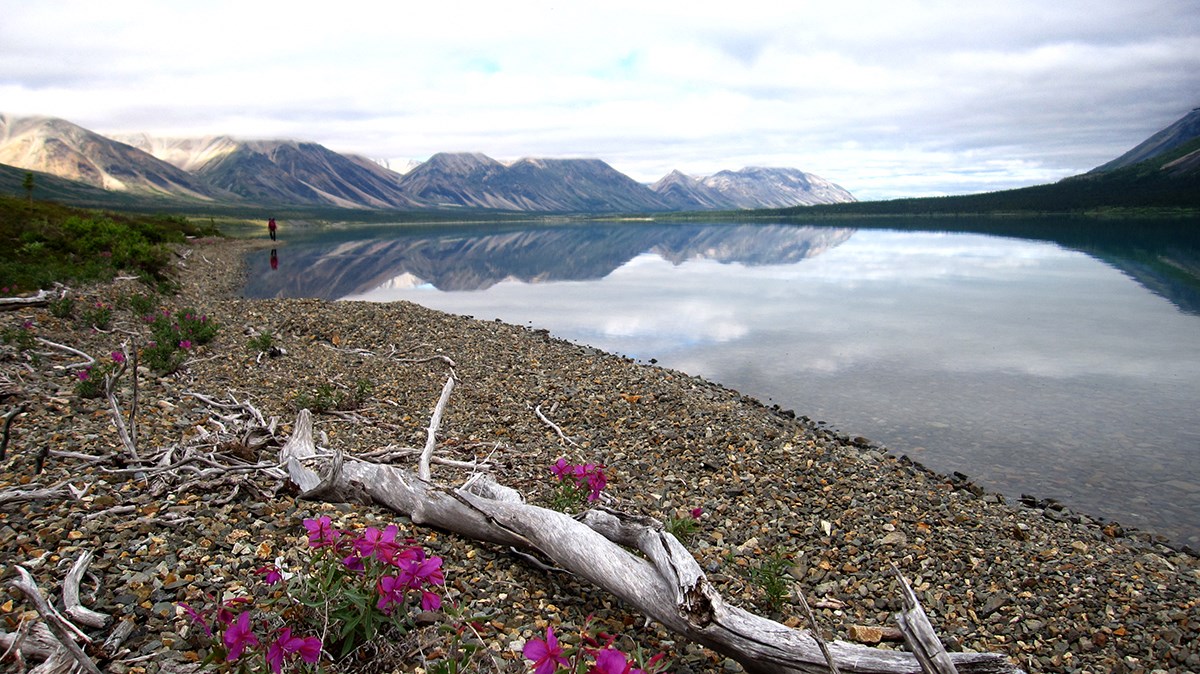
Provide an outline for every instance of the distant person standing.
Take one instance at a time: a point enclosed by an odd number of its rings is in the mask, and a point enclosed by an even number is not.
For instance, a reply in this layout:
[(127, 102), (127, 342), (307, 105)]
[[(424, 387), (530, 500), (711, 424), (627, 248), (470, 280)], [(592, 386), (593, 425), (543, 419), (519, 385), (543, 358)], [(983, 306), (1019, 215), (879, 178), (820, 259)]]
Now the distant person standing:
[(269, 219), (268, 227), (271, 240), (275, 242), (276, 238), (277, 226), (274, 217)]

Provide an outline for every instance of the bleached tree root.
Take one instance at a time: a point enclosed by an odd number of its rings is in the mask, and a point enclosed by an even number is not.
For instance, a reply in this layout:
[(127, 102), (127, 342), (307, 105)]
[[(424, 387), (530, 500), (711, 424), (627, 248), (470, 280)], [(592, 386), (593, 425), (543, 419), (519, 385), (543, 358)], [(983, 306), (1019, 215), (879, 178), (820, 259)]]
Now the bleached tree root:
[(57, 295), (53, 292), (41, 288), (35, 295), (26, 297), (0, 297), (0, 311), (5, 311), (25, 308), (33, 306), (47, 306)]
[[(371, 502), (408, 516), (416, 523), (448, 530), (475, 540), (536, 552), (563, 568), (599, 586), (677, 634), (737, 660), (750, 672), (793, 673), (829, 672), (828, 663), (810, 631), (793, 629), (728, 604), (710, 583), (692, 555), (654, 518), (633, 516), (599, 507), (575, 517), (525, 503), (519, 493), (483, 475), (476, 475), (462, 488), (439, 486), (409, 470), (344, 457), (341, 453), (319, 452), (313, 442), (311, 414), (300, 411), (292, 435), (279, 454), (291, 479), (306, 497), (330, 501)], [(836, 641), (828, 644), (829, 654), (842, 672), (886, 674), (922, 671), (922, 664), (914, 654)], [(1013, 673), (1022, 671), (999, 654), (955, 653), (947, 658), (959, 672)], [(930, 627), (921, 641), (935, 638)]]
[[(73, 660), (87, 674), (100, 674), (100, 670), (79, 645), (75, 639), (87, 640), (87, 636), (62, 616), (45, 600), (30, 573), (21, 566), (14, 566), (19, 576), (9, 584), (21, 591), (33, 606), (57, 643), (57, 647), (47, 657), (47, 662), (42, 665), (43, 671), (57, 670)], [(38, 645), (39, 649), (49, 648), (46, 642), (43, 638)]]

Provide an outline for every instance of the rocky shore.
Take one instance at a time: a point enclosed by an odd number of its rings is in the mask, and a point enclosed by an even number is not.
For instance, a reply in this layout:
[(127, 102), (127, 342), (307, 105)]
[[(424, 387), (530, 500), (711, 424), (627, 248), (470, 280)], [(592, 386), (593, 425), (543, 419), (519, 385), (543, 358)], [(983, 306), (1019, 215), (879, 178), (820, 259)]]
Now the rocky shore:
[[(459, 380), (441, 425), (440, 448), (449, 459), (490, 459), (498, 480), (545, 504), (553, 487), (549, 468), (558, 457), (606, 465), (614, 508), (664, 519), (702, 508), (699, 531), (688, 546), (728, 600), (793, 625), (805, 625), (796, 604), (773, 610), (748, 573), (765, 555), (787, 555), (797, 590), (814, 603), (826, 638), (862, 639), (867, 627), (890, 625), (900, 603), (890, 565), (894, 563), (913, 585), (949, 650), (1001, 651), (1029, 672), (1200, 672), (1200, 559), (1119, 527), (1064, 513), (1051, 502), (1007, 503), (958, 476), (940, 476), (874, 447), (711, 383), (555, 339), (544, 331), (444, 314), (413, 305), (239, 298), (241, 255), (255, 243), (201, 239), (180, 252), (180, 295), (157, 298), (162, 309), (193, 308), (221, 325), (215, 341), (191, 351), (184, 367), (168, 377), (145, 372), (139, 379), (138, 442), (144, 448), (165, 447), (216, 429), (220, 419), (202, 398), (246, 401), (280, 423), (271, 442), (253, 449), (252, 461), (270, 462), (288, 436), (299, 405), (325, 397), (354, 403), (316, 416), (320, 443), (356, 456), (389, 447), (421, 447), (446, 374), (440, 355), (454, 360)], [(448, 598), (470, 616), (482, 615), (479, 635), (493, 656), (474, 660), (479, 671), (525, 671), (521, 646), (551, 623), (564, 633), (593, 616), (593, 625), (622, 634), (624, 644), (668, 652), (680, 672), (739, 671), (737, 663), (675, 638), (583, 581), (537, 567), (501, 549), (422, 528), (381, 508), (298, 501), (294, 491), (266, 474), (204, 481), (123, 473), (119, 454), (120, 443), (105, 401), (76, 396), (78, 351), (100, 359), (147, 330), (127, 299), (146, 290), (135, 281), (71, 290), (77, 307), (112, 306), (114, 319), (100, 331), (40, 306), (0, 314), (7, 336), (30, 330), (39, 339), (26, 349), (15, 338), (0, 346), (2, 412), (26, 405), (13, 422), (0, 472), (0, 537), (6, 596), (0, 594), (0, 629), (12, 632), (31, 609), (9, 584), (15, 563), (27, 566), (44, 590), (57, 590), (66, 566), (85, 550), (95, 553), (84, 603), (136, 627), (108, 672), (188, 671), (206, 643), (179, 613), (178, 601), (197, 603), (254, 582), (254, 570), (279, 557), (293, 561), (303, 548), (302, 518), (328, 514), (342, 528), (394, 524), (444, 558)], [(344, 671), (418, 671), (421, 657), (380, 648), (376, 657)], [(10, 498), (18, 492), (66, 484), (87, 492), (29, 499)], [(266, 333), (281, 350), (274, 357), (248, 345), (252, 336)], [(577, 444), (567, 444), (534, 412), (537, 407)]]

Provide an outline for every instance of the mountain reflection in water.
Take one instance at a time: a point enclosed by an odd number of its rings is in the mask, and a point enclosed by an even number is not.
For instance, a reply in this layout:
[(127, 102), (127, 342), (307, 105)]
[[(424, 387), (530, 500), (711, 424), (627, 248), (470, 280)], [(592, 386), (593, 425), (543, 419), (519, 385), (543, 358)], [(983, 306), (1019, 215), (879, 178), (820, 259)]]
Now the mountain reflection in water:
[(549, 329), (554, 335), (698, 375), (831, 424), (848, 433), (870, 437), (941, 472), (960, 471), (1013, 498), (1023, 493), (1059, 499), (1072, 508), (1159, 533), (1200, 549), (1200, 262), (1196, 224), (1099, 221), (940, 220), (879, 230), (859, 221), (854, 226), (597, 224), (539, 227), (335, 230), (281, 244), (279, 271), (259, 261), (245, 291), (251, 297), (296, 296), (417, 302), (437, 309)]
[(769, 225), (660, 225), (630, 224), (599, 226), (594, 224), (485, 233), (472, 229), (405, 237), (402, 230), (391, 230), (390, 235), (340, 242), (332, 246), (322, 241), (302, 242), (287, 249), (291, 273), (252, 277), (244, 292), (247, 297), (315, 297), (335, 299), (376, 289), (426, 283), (442, 291), (478, 291), (508, 279), (529, 283), (601, 279), (642, 253), (651, 252), (677, 265), (691, 259), (711, 259), (719, 262), (758, 265), (793, 263), (818, 254), (849, 239), (854, 229)]

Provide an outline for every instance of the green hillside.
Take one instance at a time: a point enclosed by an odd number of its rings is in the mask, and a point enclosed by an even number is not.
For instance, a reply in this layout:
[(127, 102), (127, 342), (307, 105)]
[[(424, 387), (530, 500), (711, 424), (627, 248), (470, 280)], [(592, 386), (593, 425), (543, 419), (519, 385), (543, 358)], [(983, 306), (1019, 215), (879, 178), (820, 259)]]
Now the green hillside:
[(781, 216), (930, 215), (1070, 213), (1079, 214), (1114, 212), (1200, 212), (1200, 170), (1171, 171), (1165, 165), (1200, 150), (1200, 137), (1166, 153), (1131, 166), (1101, 173), (1089, 173), (1065, 179), (1056, 183), (1004, 191), (958, 196), (918, 198), (798, 207), (755, 212), (767, 215)]

